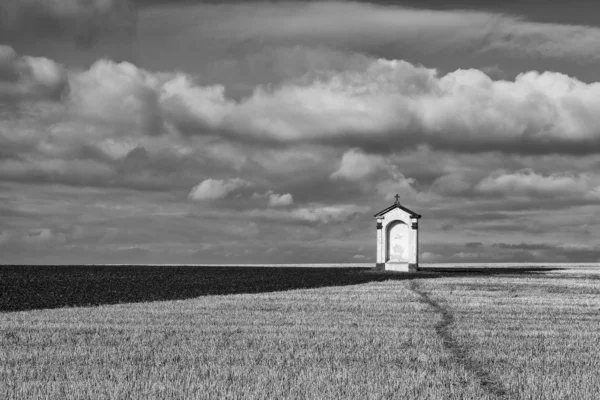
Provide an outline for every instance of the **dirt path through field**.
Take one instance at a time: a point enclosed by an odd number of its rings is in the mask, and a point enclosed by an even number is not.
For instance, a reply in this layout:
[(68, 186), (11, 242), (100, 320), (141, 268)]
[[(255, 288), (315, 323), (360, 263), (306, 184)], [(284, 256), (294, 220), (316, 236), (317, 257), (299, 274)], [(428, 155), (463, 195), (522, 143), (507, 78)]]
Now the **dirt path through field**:
[(467, 349), (460, 345), (456, 339), (452, 334), (451, 326), (454, 322), (454, 317), (452, 313), (437, 302), (429, 297), (430, 296), (421, 289), (417, 280), (411, 280), (409, 288), (414, 292), (420, 296), (420, 300), (435, 309), (442, 317), (440, 321), (435, 326), (436, 332), (442, 340), (444, 346), (453, 356), (456, 362), (462, 364), (466, 370), (473, 374), (482, 388), (490, 394), (498, 398), (509, 398), (508, 393), (501, 381), (496, 377), (492, 375), (479, 364), (470, 359), (468, 353)]

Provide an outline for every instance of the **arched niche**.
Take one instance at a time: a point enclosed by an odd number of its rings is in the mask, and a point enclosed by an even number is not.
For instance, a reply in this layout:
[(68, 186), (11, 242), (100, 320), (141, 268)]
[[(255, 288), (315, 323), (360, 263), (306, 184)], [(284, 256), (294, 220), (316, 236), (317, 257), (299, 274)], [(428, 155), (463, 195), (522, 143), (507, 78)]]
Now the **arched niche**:
[(408, 225), (404, 222), (400, 220), (394, 220), (387, 225), (386, 234), (386, 251), (385, 262), (390, 262), (405, 263), (409, 262), (410, 252), (410, 230)]

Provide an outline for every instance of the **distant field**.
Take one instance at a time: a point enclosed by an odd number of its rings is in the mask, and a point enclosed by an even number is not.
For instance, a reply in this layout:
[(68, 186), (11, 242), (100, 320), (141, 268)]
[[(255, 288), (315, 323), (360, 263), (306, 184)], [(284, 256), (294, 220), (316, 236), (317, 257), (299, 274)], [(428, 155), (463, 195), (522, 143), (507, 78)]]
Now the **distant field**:
[[(597, 372), (600, 368), (600, 275), (541, 273), (432, 273), (424, 275), (377, 274), (355, 269), (357, 284), (349, 284), (349, 278), (343, 278), (339, 287), (333, 278), (316, 288), (263, 293), (201, 296), (193, 299), (0, 313), (0, 399), (70, 399), (93, 398), (119, 399), (256, 398), (375, 398), (472, 399), (496, 398), (529, 399), (597, 399), (600, 388)], [(302, 278), (296, 270), (290, 275), (273, 269), (272, 280)], [(193, 273), (171, 281), (171, 291), (178, 281), (185, 288)], [(329, 276), (330, 270), (315, 269), (311, 279)], [(228, 276), (232, 278), (253, 279), (245, 274)]]

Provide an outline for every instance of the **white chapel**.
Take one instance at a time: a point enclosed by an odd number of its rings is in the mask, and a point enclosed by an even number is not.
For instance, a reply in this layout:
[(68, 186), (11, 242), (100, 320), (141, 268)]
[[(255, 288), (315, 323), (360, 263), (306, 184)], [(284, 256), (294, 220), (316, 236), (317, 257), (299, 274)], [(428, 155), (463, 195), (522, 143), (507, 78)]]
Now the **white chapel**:
[(398, 271), (418, 271), (418, 220), (422, 216), (401, 205), (399, 201), (399, 195), (396, 193), (394, 204), (374, 215), (377, 221), (377, 239), (376, 268), (380, 269)]

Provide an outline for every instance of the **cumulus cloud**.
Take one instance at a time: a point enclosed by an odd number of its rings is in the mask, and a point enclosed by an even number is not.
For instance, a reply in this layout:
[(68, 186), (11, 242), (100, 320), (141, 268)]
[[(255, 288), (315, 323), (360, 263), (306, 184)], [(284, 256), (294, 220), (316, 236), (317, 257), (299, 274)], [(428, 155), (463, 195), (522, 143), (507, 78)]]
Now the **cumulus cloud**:
[(381, 196), (387, 200), (391, 200), (394, 196), (397, 193), (404, 197), (415, 198), (420, 194), (417, 189), (417, 183), (416, 179), (404, 175), (400, 170), (398, 166), (391, 164), (387, 165), (387, 178), (379, 181), (376, 185), (377, 191)]
[[(166, 132), (172, 127), (187, 135), (220, 135), (225, 138), (262, 143), (309, 143), (338, 144), (383, 152), (411, 148), (423, 144), (432, 148), (460, 152), (498, 151), (523, 154), (561, 153), (574, 154), (595, 153), (600, 139), (596, 127), (600, 122), (600, 83), (587, 84), (562, 74), (529, 72), (518, 76), (514, 81), (495, 81), (479, 70), (459, 70), (440, 76), (436, 70), (413, 65), (405, 61), (377, 59), (361, 72), (343, 72), (308, 82), (282, 85), (275, 88), (258, 87), (250, 97), (237, 101), (227, 98), (224, 88), (218, 85), (206, 86), (195, 84), (192, 78), (181, 73), (149, 73), (130, 64), (116, 64), (103, 60), (72, 80), (72, 108), (82, 115), (95, 116), (103, 120), (128, 121), (148, 133)], [(367, 159), (356, 152), (349, 152), (346, 159), (361, 159), (361, 168), (355, 173), (368, 174), (374, 166), (375, 159)], [(335, 177), (347, 176), (351, 167), (345, 163)]]
[(382, 157), (374, 155), (368, 155), (356, 148), (348, 151), (343, 154), (339, 167), (336, 171), (331, 174), (331, 179), (361, 180), (371, 175), (380, 169), (385, 167), (385, 163)]
[(292, 195), (288, 193), (284, 194), (279, 194), (273, 193), (269, 195), (269, 200), (268, 202), (269, 206), (273, 207), (286, 206), (293, 204), (293, 199)]
[(291, 205), (294, 203), (293, 196), (289, 193), (281, 194), (275, 193), (271, 190), (269, 190), (263, 194), (255, 193), (252, 196), (252, 198), (257, 199), (265, 198), (268, 199), (268, 206), (273, 207), (279, 207)]
[(224, 180), (206, 179), (192, 189), (188, 197), (192, 200), (202, 201), (203, 200), (215, 200), (224, 198), (239, 189), (252, 186), (251, 182), (238, 178), (233, 178)]
[(70, 79), (71, 91), (68, 101), (69, 111), (77, 118), (83, 118), (93, 122), (115, 125), (119, 124), (130, 128), (137, 128), (134, 133), (154, 134), (158, 132), (162, 132), (161, 111), (158, 98), (164, 81), (161, 74), (153, 74), (138, 68), (134, 65), (129, 63), (117, 63), (107, 60), (99, 60), (91, 66), (89, 70), (72, 74)]
[(395, 194), (399, 194), (405, 200), (414, 201), (418, 198), (424, 200), (429, 196), (425, 193), (420, 193), (417, 187), (417, 180), (411, 177), (406, 176), (401, 170), (400, 166), (395, 164), (394, 157), (371, 154), (367, 154), (359, 149), (354, 148), (345, 152), (342, 157), (341, 161), (337, 170), (330, 175), (330, 179), (337, 180), (345, 180), (358, 184), (361, 190), (366, 193), (375, 193), (383, 199), (393, 201)]
[(64, 68), (50, 59), (39, 57), (19, 56), (11, 47), (0, 44), (0, 100), (13, 99), (19, 100), (26, 99), (59, 99), (68, 87), (67, 74)]
[[(68, 86), (68, 96), (54, 97), (54, 105), (35, 106), (31, 103), (6, 119), (0, 131), (3, 148), (4, 175), (13, 180), (25, 176), (52, 175), (52, 181), (76, 169), (79, 177), (89, 171), (92, 178), (66, 179), (69, 184), (120, 181), (115, 176), (116, 171), (136, 172), (130, 166), (138, 164), (140, 170), (152, 167), (151, 156), (136, 163), (123, 158), (141, 144), (156, 154), (171, 152), (175, 161), (196, 157), (195, 169), (201, 163), (215, 165), (224, 157), (219, 168), (240, 168), (247, 163), (256, 164), (276, 175), (276, 169), (291, 172), (300, 167), (291, 155), (279, 166), (256, 153), (274, 152), (281, 158), (288, 153), (279, 146), (283, 144), (304, 145), (303, 167), (313, 175), (331, 167), (330, 179), (363, 182), (378, 172), (383, 173), (375, 185), (376, 192), (388, 198), (398, 192), (404, 197), (417, 195), (417, 181), (393, 164), (392, 154), (417, 148), (440, 152), (471, 153), (491, 151), (519, 154), (596, 154), (600, 137), (595, 127), (600, 123), (600, 83), (587, 84), (562, 74), (529, 72), (519, 76), (513, 81), (493, 80), (479, 70), (459, 70), (441, 76), (436, 70), (398, 60), (371, 59), (347, 71), (329, 71), (277, 86), (260, 86), (248, 97), (236, 100), (228, 97), (224, 85), (200, 85), (193, 76), (179, 72), (150, 72), (132, 64), (100, 60), (84, 71), (66, 71), (50, 60), (18, 56), (12, 49), (3, 46), (0, 58), (0, 75), (5, 93), (19, 93), (28, 100), (51, 95)], [(437, 179), (433, 186), (437, 194), (462, 194), (483, 179), (479, 169), (455, 166)], [(507, 185), (507, 179), (524, 180), (522, 174), (509, 179), (493, 176), (478, 185), (478, 193), (491, 193), (494, 185)], [(590, 177), (578, 177), (573, 190), (593, 190), (598, 184), (586, 183)], [(338, 148), (345, 149), (338, 166), (333, 165)], [(290, 201), (286, 199), (273, 199), (272, 205)], [(67, 160), (88, 159), (79, 165)], [(173, 172), (168, 173), (163, 180), (173, 179)], [(336, 149), (328, 153), (321, 149)]]
[[(437, 71), (398, 60), (373, 59), (365, 70), (335, 73), (304, 82), (283, 84), (277, 87), (258, 87), (251, 96), (237, 101), (227, 97), (224, 87), (219, 85), (199, 86), (191, 76), (181, 73), (157, 73), (146, 71), (128, 63), (116, 63), (105, 60), (98, 61), (88, 71), (70, 73), (70, 94), (66, 103), (70, 116), (94, 123), (121, 127), (114, 132), (125, 135), (139, 134), (156, 135), (178, 132), (188, 136), (219, 136), (225, 139), (262, 144), (326, 144), (357, 148), (347, 152), (333, 178), (369, 175), (379, 167), (380, 161), (355, 149), (382, 152), (392, 152), (425, 145), (435, 149), (465, 152), (497, 151), (520, 154), (596, 154), (600, 141), (597, 127), (600, 123), (600, 83), (587, 84), (562, 74), (529, 72), (518, 76), (514, 81), (495, 81), (479, 70), (459, 70), (440, 76)], [(49, 60), (30, 61), (30, 78), (9, 83), (10, 90), (25, 93), (54, 93), (66, 84)], [(5, 59), (15, 59), (5, 49)]]

